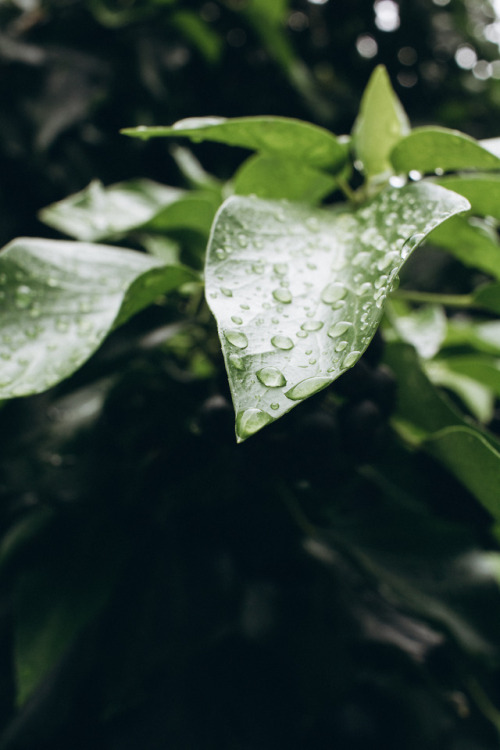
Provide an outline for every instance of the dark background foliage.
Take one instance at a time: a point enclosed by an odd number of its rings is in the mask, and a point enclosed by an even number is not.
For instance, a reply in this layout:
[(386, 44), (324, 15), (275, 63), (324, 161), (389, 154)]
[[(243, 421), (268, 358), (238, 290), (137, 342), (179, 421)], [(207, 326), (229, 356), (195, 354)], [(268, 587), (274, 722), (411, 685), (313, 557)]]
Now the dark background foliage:
[[(70, 380), (42, 396), (10, 402), (2, 408), (2, 486), (0, 562), (0, 750), (57, 748), (239, 750), (356, 748), (482, 750), (498, 747), (498, 589), (474, 562), (480, 550), (494, 549), (488, 516), (462, 487), (424, 456), (407, 454), (392, 436), (387, 422), (394, 398), (395, 380), (381, 360), (385, 343), (379, 335), (357, 367), (335, 386), (336, 400), (323, 393), (243, 446), (234, 445), (231, 409), (212, 322), (194, 314), (180, 298), (148, 310), (110, 338), (100, 353)], [(161, 140), (144, 144), (118, 135), (122, 126), (169, 124), (185, 116), (278, 114), (311, 120), (342, 134), (350, 131), (364, 86), (375, 64), (384, 63), (413, 124), (436, 123), (484, 137), (498, 136), (500, 81), (495, 15), (487, 2), (401, 0), (398, 6), (357, 0), (282, 3), (284, 24), (275, 22), (271, 4), (237, 0), (172, 2), (100, 0), (25, 2), (0, 3), (0, 239), (51, 232), (36, 220), (36, 211), (99, 178), (106, 184), (140, 175), (173, 185), (184, 182), (170, 146)], [(207, 168), (221, 178), (229, 178), (242, 156), (237, 150), (201, 146), (194, 149)], [(19, 707), (15, 695), (19, 673), (33, 689)], [(163, 330), (163, 349), (150, 348), (146, 335)], [(198, 353), (206, 369), (192, 365)]]

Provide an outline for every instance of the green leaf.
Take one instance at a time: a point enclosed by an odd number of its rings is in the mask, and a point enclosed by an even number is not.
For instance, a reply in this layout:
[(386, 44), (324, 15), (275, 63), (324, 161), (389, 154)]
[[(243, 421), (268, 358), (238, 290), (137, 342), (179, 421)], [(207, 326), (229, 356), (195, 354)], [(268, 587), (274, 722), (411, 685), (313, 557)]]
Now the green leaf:
[(428, 239), (429, 243), (440, 247), (446, 250), (461, 261), (464, 265), (482, 270), (500, 280), (500, 245), (495, 235), (487, 225), (479, 223), (479, 219), (474, 220), (461, 216), (455, 216), (450, 222), (437, 228)]
[(425, 449), (442, 463), (472, 492), (497, 521), (500, 520), (500, 495), (498, 490), (500, 477), (500, 452), (493, 447), (484, 437), (468, 427), (460, 427), (456, 426), (444, 429), (429, 437), (424, 444)]
[(295, 119), (280, 117), (264, 116), (228, 119), (220, 117), (191, 118), (179, 121), (170, 127), (166, 126), (128, 128), (120, 131), (125, 134), (147, 140), (154, 137), (167, 137), (171, 138), (188, 137), (194, 142), (211, 141), (258, 151), (271, 156), (296, 160), (317, 168), (337, 170), (341, 168), (347, 159), (348, 148), (330, 132), (320, 127)]
[(94, 181), (85, 189), (59, 202), (42, 209), (39, 213), (39, 218), (48, 225), (70, 236), (83, 241), (93, 242), (121, 235), (147, 222), (164, 207), (185, 195), (185, 191), (159, 184), (149, 180), (134, 180), (129, 182), (119, 183), (105, 188), (100, 181)]
[(475, 303), (487, 310), (500, 314), (500, 283), (494, 283), (492, 284), (487, 284), (480, 287), (474, 292), (473, 297)]
[(484, 148), (474, 139), (458, 131), (436, 127), (424, 127), (415, 129), (408, 135), (396, 144), (391, 154), (391, 160), (395, 170), (399, 172), (407, 172), (415, 170), (425, 173), (432, 173), (436, 171), (449, 172), (464, 170), (500, 170), (500, 159), (489, 151)]
[(490, 216), (500, 220), (500, 176), (494, 175), (482, 175), (455, 176), (448, 176), (436, 181), (441, 185), (462, 195), (468, 199), (471, 205), (471, 209), (472, 213), (478, 216)]
[(248, 159), (237, 172), (234, 179), (234, 189), (236, 194), (243, 195), (255, 195), (261, 198), (271, 200), (287, 199), (293, 201), (317, 204), (336, 187), (336, 180), (332, 177), (309, 166), (295, 161), (287, 160), (256, 154)]
[(447, 319), (442, 307), (437, 305), (431, 305), (423, 306), (416, 310), (411, 310), (399, 300), (393, 300), (388, 308), (388, 317), (402, 340), (412, 344), (416, 349), (420, 356), (426, 359), (431, 358), (437, 354), (446, 336), (447, 324)]
[(207, 238), (216, 212), (220, 204), (219, 196), (214, 193), (193, 191), (161, 209), (147, 222), (143, 224), (143, 229), (165, 232), (172, 232), (180, 230), (188, 230), (195, 231)]
[(133, 251), (92, 244), (30, 238), (20, 238), (7, 245), (0, 255), (0, 399), (40, 392), (68, 377), (92, 355), (113, 327), (123, 322), (162, 294), (196, 278), (194, 271), (180, 266), (164, 266), (159, 260)]
[(495, 355), (500, 355), (500, 321), (496, 320), (492, 321), (480, 322), (468, 320), (455, 320), (448, 320), (448, 329), (444, 345), (446, 347), (462, 347), (465, 345), (471, 347), (475, 350)]
[(490, 387), (479, 381), (469, 373), (461, 371), (459, 367), (454, 367), (454, 358), (431, 361), (425, 364), (425, 370), (434, 384), (447, 388), (456, 394), (478, 421), (485, 423), (489, 422), (493, 416), (494, 406), (494, 395)]
[(374, 70), (363, 96), (360, 107), (360, 112), (353, 128), (353, 144), (357, 158), (362, 162), (365, 174), (369, 177), (391, 174), (393, 171), (389, 156), (396, 143), (410, 131), (410, 125), (407, 117), (399, 100), (395, 94), (385, 67), (381, 65)]
[(202, 20), (198, 14), (192, 11), (184, 10), (179, 10), (172, 14), (169, 21), (200, 53), (208, 63), (215, 63), (219, 62), (223, 49), (224, 43), (222, 38), (213, 30), (209, 24)]
[(401, 189), (389, 187), (368, 204), (358, 209), (340, 206), (334, 210), (311, 209), (299, 204), (270, 202), (248, 197), (233, 197), (224, 203), (217, 215), (208, 248), (206, 271), (207, 298), (217, 320), (237, 418), (237, 437), (241, 441), (284, 414), (299, 402), (333, 382), (342, 372), (353, 366), (369, 343), (379, 323), (385, 299), (395, 283), (398, 272), (408, 256), (433, 228), (456, 212), (466, 210), (469, 204), (460, 196), (431, 184), (410, 184)]

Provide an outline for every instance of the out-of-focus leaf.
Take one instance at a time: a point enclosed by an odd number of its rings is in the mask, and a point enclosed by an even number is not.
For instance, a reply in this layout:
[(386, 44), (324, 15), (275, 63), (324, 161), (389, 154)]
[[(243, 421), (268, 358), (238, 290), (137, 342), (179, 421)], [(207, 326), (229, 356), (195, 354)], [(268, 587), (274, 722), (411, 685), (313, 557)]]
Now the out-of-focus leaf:
[(147, 230), (152, 230), (164, 232), (171, 232), (181, 230), (192, 230), (208, 237), (215, 214), (220, 204), (219, 196), (212, 192), (198, 192), (194, 191), (169, 204), (155, 214), (151, 220), (144, 223), (143, 228)]
[(180, 199), (185, 195), (185, 191), (159, 184), (149, 180), (141, 179), (112, 185), (106, 188), (99, 181), (95, 181), (82, 191), (41, 210), (38, 216), (42, 221), (68, 235), (83, 241), (93, 242), (123, 234), (147, 222), (164, 207)]
[(447, 176), (436, 181), (441, 185), (446, 188), (459, 193), (468, 199), (471, 205), (471, 209), (472, 213), (478, 216), (490, 216), (500, 220), (500, 176), (492, 174), (486, 175), (476, 174), (478, 175)]
[(234, 179), (234, 189), (236, 194), (245, 195), (255, 195), (261, 198), (271, 200), (287, 199), (293, 201), (317, 204), (336, 187), (336, 182), (334, 178), (305, 164), (256, 154), (248, 159), (237, 172)]
[(68, 377), (94, 353), (111, 329), (152, 302), (159, 296), (197, 277), (191, 269), (180, 266), (165, 266), (157, 259), (133, 251), (92, 244), (30, 238), (20, 238), (9, 244), (0, 255), (0, 398), (8, 398), (40, 392)]
[(243, 440), (332, 382), (357, 361), (369, 343), (379, 323), (386, 296), (391, 290), (401, 266), (414, 249), (435, 226), (468, 206), (464, 198), (437, 186), (423, 183), (408, 185), (400, 189), (389, 187), (369, 203), (358, 209), (342, 207), (332, 210), (311, 209), (300, 204), (269, 202), (254, 198), (234, 197), (225, 202), (217, 215), (209, 244), (206, 268), (206, 289), (208, 302), (216, 317), (237, 418), (237, 438)]
[(405, 112), (391, 85), (390, 80), (385, 67), (381, 65), (375, 69), (365, 90), (360, 107), (360, 112), (354, 126), (353, 133), (353, 144), (356, 155), (363, 165), (364, 172), (369, 177), (391, 174), (393, 171), (389, 156), (396, 143), (410, 131), (410, 125)]
[(464, 265), (479, 269), (500, 279), (500, 244), (488, 227), (477, 224), (462, 216), (456, 216), (447, 224), (437, 228), (429, 238), (429, 242), (445, 249), (461, 261)]
[(472, 492), (497, 521), (500, 520), (500, 496), (499, 492), (500, 472), (500, 452), (493, 447), (482, 435), (466, 426), (453, 426), (444, 429), (428, 437), (424, 444), (425, 449), (442, 463)]
[(172, 25), (198, 50), (208, 63), (215, 63), (219, 61), (223, 50), (223, 40), (207, 23), (200, 18), (199, 14), (192, 11), (184, 10), (177, 10), (171, 16), (169, 20)]
[(453, 358), (427, 362), (424, 368), (433, 383), (447, 388), (458, 395), (470, 412), (481, 422), (486, 423), (490, 421), (493, 416), (494, 406), (494, 395), (490, 387), (477, 379), (469, 373), (465, 372), (453, 366)]
[(295, 119), (280, 117), (263, 116), (227, 119), (220, 117), (211, 117), (191, 118), (179, 121), (172, 126), (164, 126), (128, 128), (120, 131), (125, 134), (147, 140), (154, 137), (167, 137), (171, 138), (188, 137), (194, 142), (211, 141), (253, 150), (277, 157), (297, 160), (317, 168), (337, 170), (341, 168), (347, 159), (348, 146), (326, 129)]
[(415, 310), (410, 310), (399, 300), (393, 300), (389, 307), (388, 314), (392, 324), (401, 338), (414, 346), (421, 357), (428, 359), (436, 355), (445, 339), (447, 327), (447, 319), (442, 307), (435, 305), (427, 305)]
[(397, 143), (391, 153), (391, 159), (394, 169), (398, 172), (407, 172), (414, 170), (424, 173), (432, 173), (436, 171), (449, 172), (464, 170), (500, 170), (500, 158), (481, 146), (479, 142), (468, 136), (458, 131), (437, 127), (423, 127), (414, 129), (411, 133)]
[(445, 347), (460, 347), (467, 346), (479, 351), (484, 352), (498, 356), (500, 355), (500, 321), (493, 321), (477, 322), (469, 320), (455, 320), (448, 321), (448, 328), (446, 337), (443, 343)]

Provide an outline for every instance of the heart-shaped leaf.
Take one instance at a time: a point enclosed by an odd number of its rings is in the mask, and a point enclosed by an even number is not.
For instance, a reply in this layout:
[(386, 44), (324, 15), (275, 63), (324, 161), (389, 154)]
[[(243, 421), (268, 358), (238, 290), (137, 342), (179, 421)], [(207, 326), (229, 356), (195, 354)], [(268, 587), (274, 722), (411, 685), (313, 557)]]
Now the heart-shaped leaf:
[(161, 126), (130, 128), (122, 130), (124, 134), (147, 140), (154, 137), (168, 137), (172, 138), (187, 137), (194, 142), (211, 141), (244, 148), (283, 158), (289, 158), (323, 169), (339, 169), (347, 159), (348, 147), (326, 129), (295, 119), (280, 117), (261, 116), (228, 119), (220, 117), (191, 118), (179, 121), (172, 126)]
[(224, 203), (216, 217), (208, 250), (206, 270), (207, 298), (217, 320), (237, 418), (237, 440), (243, 440), (332, 382), (343, 372), (354, 365), (368, 345), (379, 323), (386, 296), (394, 286), (401, 266), (413, 250), (433, 228), (455, 213), (466, 210), (470, 204), (462, 197), (433, 184), (419, 183), (397, 189), (390, 186), (369, 203), (357, 209), (342, 206), (334, 210), (314, 209), (298, 204), (270, 202), (248, 197), (233, 197)]
[(195, 272), (181, 266), (164, 266), (160, 260), (125, 249), (83, 243), (27, 238), (20, 238), (9, 244), (0, 255), (0, 398), (8, 398), (41, 392), (72, 374), (92, 355), (113, 327), (123, 322), (162, 294), (196, 278)]
[(423, 173), (431, 173), (437, 170), (441, 173), (463, 170), (500, 170), (500, 159), (481, 145), (475, 140), (459, 131), (436, 127), (415, 128), (411, 133), (397, 143), (391, 154), (391, 160), (396, 172), (408, 172), (412, 170), (417, 170)]

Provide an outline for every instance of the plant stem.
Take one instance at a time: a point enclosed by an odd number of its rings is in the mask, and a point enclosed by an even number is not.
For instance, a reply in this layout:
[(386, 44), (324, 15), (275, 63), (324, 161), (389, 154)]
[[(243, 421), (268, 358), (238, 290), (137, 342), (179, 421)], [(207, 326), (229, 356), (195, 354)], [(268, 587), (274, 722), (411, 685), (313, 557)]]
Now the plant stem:
[(360, 204), (360, 198), (358, 194), (353, 190), (345, 179), (346, 178), (338, 177), (337, 182), (338, 186), (345, 196), (351, 203), (356, 204)]
[(463, 295), (439, 294), (407, 290), (397, 290), (391, 295), (395, 298), (410, 302), (432, 304), (440, 304), (449, 307), (453, 307), (475, 309), (482, 309), (480, 305), (475, 302), (473, 295)]

